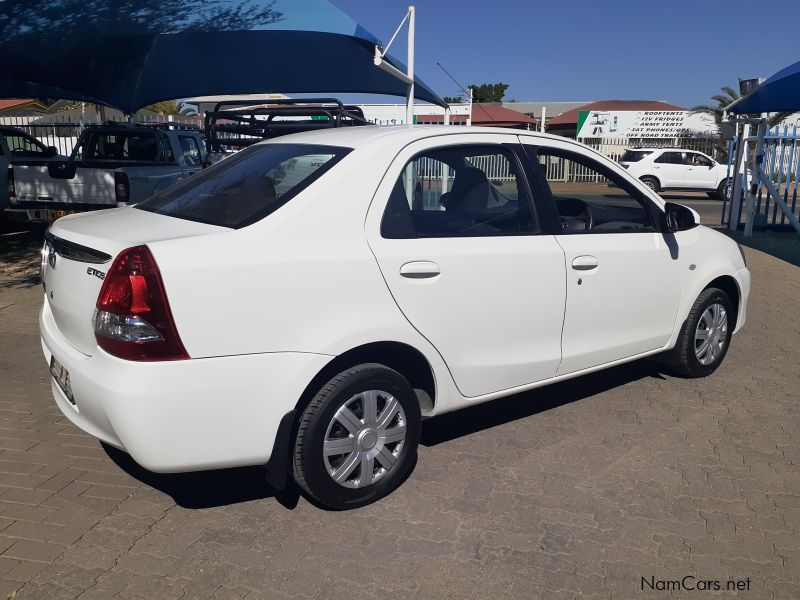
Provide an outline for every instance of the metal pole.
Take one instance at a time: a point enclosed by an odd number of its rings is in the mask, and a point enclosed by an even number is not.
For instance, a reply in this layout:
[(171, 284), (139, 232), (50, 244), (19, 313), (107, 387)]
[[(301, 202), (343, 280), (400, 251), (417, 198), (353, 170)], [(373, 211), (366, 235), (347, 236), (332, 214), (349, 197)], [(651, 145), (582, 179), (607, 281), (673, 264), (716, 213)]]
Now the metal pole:
[(540, 132), (544, 133), (545, 131), (546, 110), (546, 106), (542, 106), (541, 114), (540, 131)]
[(414, 47), (415, 25), (415, 5), (410, 5), (408, 14), (409, 18), (408, 29), (408, 60), (407, 75), (410, 80), (407, 86), (406, 120), (407, 124), (413, 124), (414, 120), (413, 116), (414, 110)]
[[(747, 157), (744, 152), (747, 137), (749, 137), (750, 129), (750, 123), (745, 123), (742, 128), (736, 150), (732, 173), (733, 179), (733, 187), (730, 205), (728, 224), (729, 231), (733, 232), (737, 231), (740, 220), (740, 210), (742, 195), (742, 185), (748, 185), (746, 181), (742, 182), (742, 174), (740, 170), (743, 162), (747, 162)], [(744, 172), (745, 179), (747, 171), (745, 167)]]
[(472, 122), (472, 118), (473, 96), (473, 89), (474, 88), (470, 87), (468, 88), (469, 92), (469, 111), (467, 117), (467, 126), (471, 126)]
[(745, 218), (744, 237), (751, 237), (752, 235), (755, 217), (755, 202), (758, 188), (762, 178), (765, 136), (766, 132), (766, 122), (762, 121), (758, 126), (757, 133), (757, 139), (753, 164), (752, 179), (751, 183), (747, 190), (745, 197)]

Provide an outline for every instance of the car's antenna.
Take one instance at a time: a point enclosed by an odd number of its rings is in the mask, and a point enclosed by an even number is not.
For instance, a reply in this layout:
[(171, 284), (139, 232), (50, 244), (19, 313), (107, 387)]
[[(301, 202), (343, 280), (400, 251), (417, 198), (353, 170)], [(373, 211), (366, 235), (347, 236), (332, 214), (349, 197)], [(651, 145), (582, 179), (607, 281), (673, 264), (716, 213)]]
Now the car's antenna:
[[(472, 90), (467, 90), (445, 69), (441, 63), (437, 61), (436, 63), (447, 75), (463, 92), (469, 96), (471, 104), (472, 102)], [(497, 120), (491, 116), (487, 110), (483, 107), (481, 103), (478, 103), (479, 108), (481, 109), (492, 122), (497, 123)]]

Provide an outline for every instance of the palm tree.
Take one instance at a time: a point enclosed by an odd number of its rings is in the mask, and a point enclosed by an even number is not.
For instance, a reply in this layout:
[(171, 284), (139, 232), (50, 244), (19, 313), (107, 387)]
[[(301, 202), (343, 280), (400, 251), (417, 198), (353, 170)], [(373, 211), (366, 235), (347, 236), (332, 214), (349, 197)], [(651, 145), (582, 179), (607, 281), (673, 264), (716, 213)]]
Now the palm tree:
[[(725, 85), (721, 90), (721, 94), (714, 95), (710, 98), (716, 102), (716, 106), (710, 105), (698, 105), (691, 109), (691, 114), (706, 114), (712, 116), (721, 134), (722, 142), (715, 144), (714, 151), (724, 163), (728, 158), (728, 140), (734, 136), (735, 132), (734, 125), (729, 121), (724, 121), (725, 108), (741, 97), (738, 91)], [(794, 113), (793, 111), (769, 113), (767, 120), (768, 127), (774, 127)], [(759, 115), (749, 115), (754, 117)]]
[[(708, 114), (713, 116), (715, 122), (723, 134), (723, 138), (728, 137), (724, 135), (726, 128), (731, 128), (730, 134), (733, 133), (731, 124), (723, 122), (723, 114), (726, 107), (741, 97), (739, 93), (731, 87), (726, 86), (721, 88), (722, 94), (718, 94), (711, 97), (711, 99), (717, 102), (717, 106), (705, 105), (700, 105), (696, 106), (691, 110), (692, 114)], [(793, 114), (796, 111), (790, 111), (786, 112), (780, 112), (770, 113), (767, 122), (769, 127), (774, 127)]]

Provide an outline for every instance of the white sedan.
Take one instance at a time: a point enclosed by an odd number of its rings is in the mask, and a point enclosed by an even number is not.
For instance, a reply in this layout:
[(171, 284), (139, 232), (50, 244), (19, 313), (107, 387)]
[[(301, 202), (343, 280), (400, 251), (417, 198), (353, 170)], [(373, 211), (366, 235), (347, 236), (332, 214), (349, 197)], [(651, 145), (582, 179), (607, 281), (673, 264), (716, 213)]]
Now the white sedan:
[[(171, 472), (266, 464), (268, 481), (279, 488), (292, 478), (310, 499), (330, 509), (353, 508), (377, 500), (401, 484), (415, 462), (422, 419), (656, 354), (687, 377), (709, 376), (723, 362), (733, 334), (743, 326), (751, 278), (739, 246), (722, 234), (698, 225), (692, 210), (665, 202), (618, 165), (582, 145), (564, 138), (513, 130), (432, 126), (350, 128), (297, 134), (258, 144), (135, 206), (64, 217), (50, 227), (41, 261), (45, 295), (40, 321), (43, 350), (53, 376), (52, 389), (58, 407), (77, 427), (126, 452), (150, 471)], [(564, 163), (586, 180), (613, 183), (583, 183), (564, 180)]]

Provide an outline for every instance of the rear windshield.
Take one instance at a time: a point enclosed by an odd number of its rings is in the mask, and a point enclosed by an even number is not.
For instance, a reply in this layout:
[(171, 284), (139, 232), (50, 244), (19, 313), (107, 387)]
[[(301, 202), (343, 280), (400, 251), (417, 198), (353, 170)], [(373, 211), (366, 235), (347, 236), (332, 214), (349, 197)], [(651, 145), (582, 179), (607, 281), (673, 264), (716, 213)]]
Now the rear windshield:
[(620, 162), (637, 162), (641, 160), (645, 157), (652, 153), (652, 151), (634, 150), (626, 150), (620, 158)]
[(348, 153), (349, 149), (336, 147), (298, 144), (268, 144), (249, 147), (135, 206), (139, 209), (193, 221), (234, 228), (240, 228), (256, 222), (279, 208), (317, 179)]
[(145, 131), (139, 132), (134, 131), (130, 132), (120, 132), (98, 133), (91, 135), (86, 146), (85, 159), (91, 161), (131, 161), (154, 162), (159, 159), (159, 147), (155, 133)]

